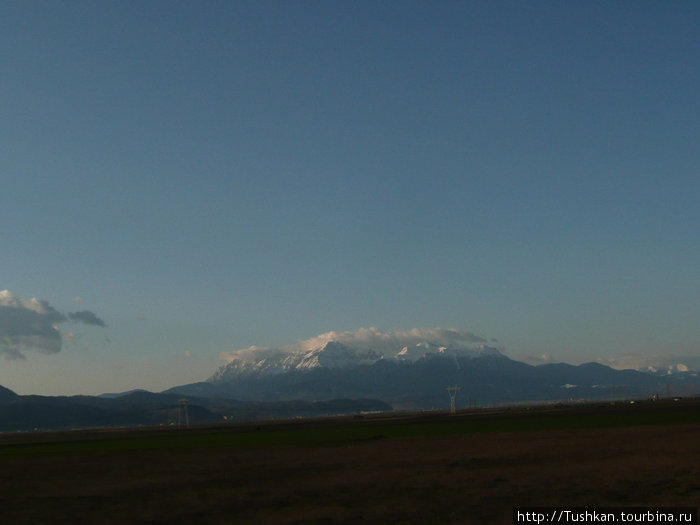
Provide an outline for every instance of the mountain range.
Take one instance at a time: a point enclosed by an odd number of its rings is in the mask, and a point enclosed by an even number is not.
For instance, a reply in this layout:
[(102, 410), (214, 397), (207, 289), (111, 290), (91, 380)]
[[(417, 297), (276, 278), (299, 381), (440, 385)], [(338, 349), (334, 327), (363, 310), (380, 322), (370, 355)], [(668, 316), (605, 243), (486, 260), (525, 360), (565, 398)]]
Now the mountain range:
[(576, 366), (563, 363), (534, 366), (508, 358), (497, 349), (485, 344), (442, 346), (424, 340), (412, 345), (379, 350), (362, 346), (353, 346), (334, 341), (327, 341), (317, 347), (290, 351), (280, 349), (252, 348), (235, 355), (206, 381), (177, 387), (167, 391), (178, 394), (272, 401), (299, 399), (308, 400), (367, 397), (384, 401), (399, 409), (421, 409), (444, 408), (449, 402), (446, 386), (460, 386), (458, 405), (495, 404), (559, 400), (604, 399), (642, 397), (673, 392), (677, 395), (700, 392), (700, 379), (697, 373), (690, 372), (667, 375), (629, 370), (617, 370), (598, 363), (588, 363)]
[(206, 381), (173, 387), (161, 393), (140, 390), (97, 396), (52, 396), (19, 395), (0, 385), (0, 432), (96, 427), (173, 426), (184, 422), (183, 397), (187, 403), (187, 418), (194, 424), (402, 410), (446, 409), (451, 404), (446, 387), (459, 387), (456, 402), (458, 408), (500, 404), (636, 398), (699, 395), (700, 379), (698, 372), (682, 371), (672, 374), (653, 371), (617, 370), (598, 363), (575, 365), (560, 363), (534, 366), (508, 358), (497, 349), (483, 343), (446, 346), (424, 341), (406, 345), (377, 348), (328, 340), (311, 347), (292, 349), (252, 348), (236, 353)]
[(189, 396), (187, 400), (186, 412), (181, 400), (183, 396), (173, 393), (155, 393), (142, 390), (137, 390), (122, 394), (111, 394), (100, 396), (53, 396), (19, 395), (4, 387), (0, 387), (0, 432), (31, 431), (104, 427), (171, 426), (190, 424), (212, 424), (225, 422), (246, 421), (300, 417), (315, 417), (329, 415), (390, 411), (392, 407), (384, 402), (368, 399), (338, 399), (318, 401), (242, 401), (238, 400)]

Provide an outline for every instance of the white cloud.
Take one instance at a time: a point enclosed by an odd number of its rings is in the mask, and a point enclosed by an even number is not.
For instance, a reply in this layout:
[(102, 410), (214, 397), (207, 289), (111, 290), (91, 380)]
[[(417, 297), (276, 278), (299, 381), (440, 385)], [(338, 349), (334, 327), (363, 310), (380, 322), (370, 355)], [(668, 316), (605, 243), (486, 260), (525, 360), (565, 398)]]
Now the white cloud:
[(284, 355), (301, 351), (302, 349), (297, 346), (287, 346), (283, 348), (269, 347), (261, 347), (253, 345), (247, 348), (237, 350), (228, 352), (221, 352), (219, 357), (225, 361), (230, 361), (234, 359), (238, 359), (244, 361), (255, 361), (270, 358), (275, 358)]
[(552, 355), (544, 353), (539, 356), (525, 356), (522, 360), (526, 363), (533, 365), (537, 365), (555, 363), (559, 362)]
[(700, 356), (641, 355), (639, 354), (627, 354), (622, 356), (599, 358), (595, 360), (598, 362), (616, 369), (624, 369), (647, 370), (661, 371), (665, 370), (677, 372), (692, 371), (700, 371)]
[(65, 320), (65, 316), (50, 306), (48, 302), (44, 301), (40, 301), (35, 298), (27, 299), (23, 299), (15, 295), (8, 290), (2, 290), (0, 293), (0, 306), (26, 310), (33, 312), (40, 315), (45, 315), (51, 318), (54, 322), (59, 322)]
[(446, 347), (456, 349), (476, 349), (486, 345), (487, 340), (470, 332), (461, 330), (438, 328), (418, 328), (386, 332), (374, 327), (369, 327), (351, 331), (339, 332), (333, 331), (321, 334), (294, 344), (281, 347), (262, 347), (254, 346), (230, 352), (224, 352), (219, 355), (223, 360), (228, 361), (235, 359), (246, 361), (277, 357), (281, 355), (304, 352), (323, 347), (330, 342), (337, 342), (360, 351), (372, 350), (380, 355), (394, 354), (404, 347), (412, 347), (422, 343), (437, 347)]
[[(68, 317), (54, 308), (46, 301), (40, 301), (35, 298), (24, 299), (15, 295), (8, 290), (1, 290), (0, 295), (0, 354), (6, 359), (25, 359), (25, 351), (32, 350), (47, 354), (54, 354), (61, 351), (63, 340), (63, 335), (56, 325), (68, 321)], [(102, 321), (89, 311), (78, 312), (76, 320), (84, 322), (97, 320)], [(70, 338), (74, 337), (70, 331)]]

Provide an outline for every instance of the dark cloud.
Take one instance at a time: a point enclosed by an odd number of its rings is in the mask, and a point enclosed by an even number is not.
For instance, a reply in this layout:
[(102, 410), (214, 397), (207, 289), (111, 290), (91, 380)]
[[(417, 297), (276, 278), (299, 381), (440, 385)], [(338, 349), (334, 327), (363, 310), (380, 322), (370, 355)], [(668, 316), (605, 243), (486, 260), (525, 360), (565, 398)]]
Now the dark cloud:
[(0, 305), (0, 354), (9, 359), (23, 358), (23, 350), (34, 349), (47, 354), (57, 353), (61, 350), (62, 344), (61, 334), (55, 323), (64, 321), (66, 317), (52, 309), (48, 311), (37, 311), (21, 306), (10, 306)]
[(93, 313), (88, 311), (76, 312), (67, 316), (54, 308), (46, 301), (41, 301), (34, 298), (30, 299), (24, 299), (14, 295), (8, 290), (1, 290), (0, 295), (0, 355), (7, 359), (25, 359), (25, 351), (32, 350), (47, 354), (54, 354), (61, 351), (63, 340), (62, 333), (56, 325), (66, 321), (70, 318), (87, 324), (99, 326), (106, 326), (104, 322)]
[(105, 322), (101, 319), (94, 313), (87, 310), (69, 313), (68, 312), (68, 316), (72, 321), (81, 322), (85, 324), (103, 327), (107, 327), (106, 326)]

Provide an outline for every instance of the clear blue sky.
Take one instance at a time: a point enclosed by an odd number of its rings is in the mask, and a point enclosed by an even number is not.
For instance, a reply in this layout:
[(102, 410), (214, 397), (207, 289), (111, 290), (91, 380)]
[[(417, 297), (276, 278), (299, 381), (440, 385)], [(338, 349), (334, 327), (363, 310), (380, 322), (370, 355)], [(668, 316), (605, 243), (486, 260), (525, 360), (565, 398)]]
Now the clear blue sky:
[(269, 346), (291, 343), (329, 331), (374, 326), (387, 330), (440, 326), (468, 330), (498, 342), (508, 356), (521, 359), (547, 354), (572, 363), (634, 355), (649, 359), (700, 355), (700, 54), (700, 2), (553, 2), (265, 1), (40, 2), (6, 1), (0, 5), (0, 286), (25, 301), (34, 297), (62, 313), (92, 311), (108, 326), (61, 321), (61, 352), (44, 352), (24, 346), (20, 358), (0, 358), (0, 384), (22, 393), (95, 393), (140, 387), (155, 390), (206, 378), (219, 365), (218, 353), (252, 345)]

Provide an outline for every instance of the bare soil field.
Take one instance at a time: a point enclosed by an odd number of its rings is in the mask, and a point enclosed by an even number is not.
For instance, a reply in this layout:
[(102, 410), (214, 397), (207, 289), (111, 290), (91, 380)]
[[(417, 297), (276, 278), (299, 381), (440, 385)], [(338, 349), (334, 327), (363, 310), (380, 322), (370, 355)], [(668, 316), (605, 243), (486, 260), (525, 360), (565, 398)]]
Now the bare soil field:
[[(351, 423), (292, 424), (294, 433), (259, 445), (281, 428), (274, 425), (211, 430), (162, 431), (160, 436), (146, 441), (136, 431), (101, 435), (65, 434), (0, 438), (0, 524), (222, 523), (250, 524), (335, 523), (511, 523), (512, 507), (525, 505), (608, 506), (662, 505), (697, 506), (700, 501), (700, 428), (697, 405), (689, 407), (689, 423), (618, 426), (508, 430), (449, 427), (449, 431), (431, 432), (439, 420), (455, 416), (441, 415), (423, 422), (427, 435), (411, 435), (407, 423), (392, 435), (392, 421), (375, 423), (364, 433), (351, 431)], [(247, 436), (247, 441), (208, 439), (217, 432)], [(349, 436), (346, 440), (327, 437), (334, 424)], [(507, 414), (491, 418), (512, 418)]]

